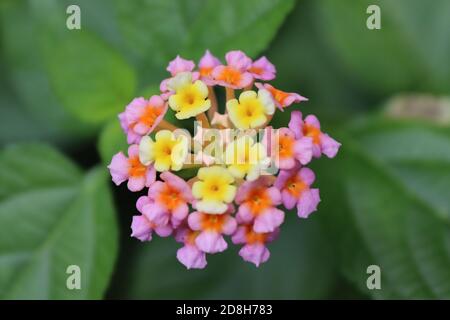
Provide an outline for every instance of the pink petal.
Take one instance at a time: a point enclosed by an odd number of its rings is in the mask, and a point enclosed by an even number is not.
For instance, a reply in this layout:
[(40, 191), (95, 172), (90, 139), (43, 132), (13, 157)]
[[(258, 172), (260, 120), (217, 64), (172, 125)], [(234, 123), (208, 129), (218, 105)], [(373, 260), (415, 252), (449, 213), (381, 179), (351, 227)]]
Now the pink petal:
[(153, 222), (154, 224), (159, 225), (164, 225), (168, 224), (169, 220), (169, 215), (165, 207), (157, 203), (149, 203), (151, 204), (144, 205), (142, 209), (143, 213), (147, 218), (149, 220)]
[(309, 189), (311, 190), (306, 190), (303, 192), (297, 205), (297, 213), (300, 218), (306, 218), (313, 212), (317, 210), (317, 206), (320, 201), (319, 190), (317, 189)]
[(303, 165), (305, 165), (311, 161), (313, 154), (313, 142), (312, 138), (308, 137), (302, 137), (295, 142), (294, 147), (294, 151), (296, 159)]
[(175, 59), (170, 62), (166, 70), (170, 72), (172, 76), (174, 76), (179, 73), (182, 72), (189, 72), (193, 70), (195, 66), (194, 62), (193, 61), (184, 59), (178, 55)]
[(265, 262), (269, 259), (270, 255), (269, 251), (264, 245), (260, 244), (254, 244), (250, 245), (246, 245), (241, 248), (239, 252), (239, 255), (246, 261), (250, 262), (254, 264), (258, 267), (260, 264)]
[(288, 126), (294, 133), (297, 139), (299, 139), (303, 137), (303, 126), (302, 113), (299, 111), (292, 111), (290, 120)]
[(320, 123), (317, 117), (313, 115), (309, 115), (305, 118), (304, 122), (307, 123), (307, 124), (317, 128), (318, 129), (320, 129), (321, 128)]
[(246, 243), (246, 227), (244, 226), (238, 226), (234, 234), (232, 236), (232, 242), (235, 244), (239, 244)]
[(180, 203), (171, 213), (171, 222), (173, 227), (175, 228), (179, 226), (183, 220), (187, 217), (189, 210), (188, 205), (185, 203)]
[(141, 241), (150, 241), (152, 238), (152, 230), (149, 223), (145, 217), (145, 216), (140, 215), (138, 216), (133, 216), (133, 218), (131, 226), (132, 231), (131, 236), (136, 238), (140, 240)]
[(244, 204), (240, 205), (237, 213), (236, 218), (239, 223), (249, 223), (252, 221), (253, 221), (254, 216), (249, 207), (245, 202)]
[(279, 190), (275, 187), (271, 187), (267, 189), (268, 194), (271, 199), (272, 203), (273, 206), (277, 206), (277, 205), (281, 204), (281, 194)]
[(201, 68), (213, 68), (221, 64), (220, 60), (213, 55), (211, 54), (209, 50), (206, 50), (205, 54), (204, 55), (200, 60), (198, 65), (200, 69)]
[(320, 138), (321, 142), (321, 146), (322, 152), (323, 153), (329, 158), (331, 158), (335, 157), (341, 145), (341, 144), (326, 134), (322, 134)]
[[(254, 78), (262, 80), (267, 81), (273, 80), (275, 77), (276, 69), (274, 65), (264, 56), (258, 59), (259, 60), (254, 61), (250, 68), (250, 72), (251, 72)], [(261, 70), (261, 72), (259, 73), (255, 73), (251, 71), (253, 68)]]
[(169, 185), (180, 192), (185, 200), (191, 202), (194, 198), (192, 194), (190, 186), (188, 185), (186, 181), (168, 171), (164, 171), (166, 172), (161, 173), (160, 177)]
[(154, 200), (157, 199), (160, 193), (165, 191), (166, 186), (164, 182), (160, 181), (156, 181), (149, 187), (148, 194), (149, 198)]
[(315, 175), (313, 171), (309, 168), (303, 167), (299, 172), (299, 178), (305, 183), (309, 186), (315, 181)]
[(280, 210), (275, 208), (271, 208), (266, 210), (261, 214), (256, 217), (254, 223), (253, 230), (258, 233), (265, 233), (274, 231), (278, 227), (283, 223), (284, 219), (284, 212)]
[(280, 193), (282, 193), (282, 202), (285, 208), (289, 210), (291, 210), (297, 204), (298, 200), (297, 198), (296, 198), (290, 193), (286, 190), (284, 190)]
[(145, 178), (146, 180), (145, 186), (148, 187), (149, 187), (155, 182), (156, 178), (156, 171), (153, 165), (151, 165), (147, 167), (146, 176)]
[(168, 224), (165, 225), (155, 226), (154, 230), (157, 235), (161, 237), (166, 237), (171, 235), (173, 230), (171, 226)]
[(287, 107), (294, 103), (299, 103), (303, 101), (308, 101), (308, 99), (307, 98), (300, 95), (301, 94), (293, 93), (289, 93), (287, 97), (284, 99), (282, 108), (283, 107)]
[(236, 231), (237, 227), (237, 223), (235, 218), (234, 218), (230, 215), (229, 214), (226, 218), (222, 227), (222, 233), (226, 235), (230, 235), (234, 233)]
[(204, 231), (199, 234), (195, 240), (196, 246), (201, 250), (207, 253), (217, 253), (226, 250), (227, 244), (224, 239), (222, 235), (216, 232), (210, 231)]
[(201, 223), (203, 215), (202, 213), (196, 212), (192, 212), (188, 217), (188, 224), (191, 229), (195, 231), (198, 231), (202, 229), (201, 227)]
[(119, 185), (123, 182), (128, 179), (129, 164), (128, 159), (122, 152), (120, 152), (115, 155), (114, 155), (108, 168), (112, 177), (113, 182), (117, 185)]
[(136, 207), (139, 212), (142, 213), (143, 213), (143, 208), (144, 206), (149, 204), (153, 202), (146, 196), (142, 196), (140, 197), (139, 197), (136, 203)]
[(141, 191), (145, 186), (146, 182), (146, 181), (145, 177), (130, 177), (127, 185), (129, 190), (133, 192)]
[(177, 259), (188, 269), (203, 269), (207, 265), (205, 253), (201, 251), (193, 245), (187, 245), (177, 250)]
[(228, 65), (239, 70), (243, 72), (244, 71), (246, 70), (251, 66), (252, 62), (250, 58), (245, 55), (246, 54), (239, 50), (235, 50), (237, 51), (231, 51), (226, 54), (225, 59), (226, 60)]

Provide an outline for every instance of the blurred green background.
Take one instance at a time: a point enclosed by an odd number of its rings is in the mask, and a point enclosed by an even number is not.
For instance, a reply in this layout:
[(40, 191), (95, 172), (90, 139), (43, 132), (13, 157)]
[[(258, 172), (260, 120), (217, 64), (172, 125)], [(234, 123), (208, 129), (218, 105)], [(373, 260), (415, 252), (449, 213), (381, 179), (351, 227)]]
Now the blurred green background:
[[(0, 8), (0, 297), (34, 299), (168, 298), (289, 299), (331, 299), (450, 298), (450, 44), (450, 0), (398, 0), (229, 0), (133, 0), (1, 0)], [(196, 61), (206, 49), (221, 57), (230, 49), (241, 49), (254, 58), (264, 54), (276, 65), (278, 73), (275, 85), (288, 91), (296, 91), (309, 98), (300, 108), (306, 114), (317, 114), (321, 120), (323, 129), (344, 144), (336, 159), (318, 159), (312, 166), (316, 173), (322, 199), (319, 210), (307, 220), (301, 220), (290, 212), (279, 239), (270, 245), (271, 259), (258, 269), (240, 259), (234, 246), (222, 254), (208, 256), (208, 269), (188, 271), (175, 259), (177, 245), (173, 239), (156, 239), (148, 244), (129, 238), (131, 220), (137, 195), (127, 191), (126, 187), (114, 188), (105, 167), (112, 155), (126, 145), (115, 116), (134, 96), (155, 94), (160, 80), (167, 77), (165, 67), (177, 54)], [(82, 272), (82, 290), (66, 290), (66, 267), (73, 264), (80, 265)], [(66, 9), (69, 4), (80, 5), (82, 29), (70, 31), (66, 28)], [(381, 267), (382, 290), (367, 290), (367, 267), (373, 263)], [(381, 31), (366, 28), (367, 8), (372, 3), (381, 7)], [(288, 112), (275, 117), (274, 126), (285, 125), (289, 116)]]

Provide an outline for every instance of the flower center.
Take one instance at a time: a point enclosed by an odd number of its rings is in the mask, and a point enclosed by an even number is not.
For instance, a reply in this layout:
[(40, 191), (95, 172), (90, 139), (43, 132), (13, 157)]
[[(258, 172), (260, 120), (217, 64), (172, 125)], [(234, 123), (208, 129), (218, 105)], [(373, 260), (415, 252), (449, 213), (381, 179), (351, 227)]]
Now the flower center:
[(221, 230), (225, 220), (225, 215), (224, 215), (203, 214), (201, 221), (201, 225), (203, 230), (221, 231), (219, 230)]
[(266, 242), (267, 238), (267, 234), (265, 233), (257, 233), (253, 231), (252, 226), (247, 226), (246, 229), (246, 240), (248, 244), (253, 244), (257, 243), (262, 244)]
[(296, 177), (292, 177), (294, 178), (289, 179), (286, 184), (288, 192), (295, 197), (298, 198), (301, 194), (307, 187), (307, 185), (302, 181)]
[(293, 142), (294, 142), (292, 138), (288, 136), (283, 135), (279, 137), (279, 156), (282, 158), (291, 157), (293, 153)]
[(140, 122), (150, 127), (153, 126), (154, 123), (157, 117), (161, 114), (161, 110), (152, 106), (153, 105), (147, 105), (143, 113), (139, 119), (139, 123)]
[(237, 70), (229, 66), (228, 66), (224, 68), (223, 72), (219, 75), (218, 80), (224, 81), (231, 84), (236, 85), (238, 84), (241, 79), (241, 73)]
[(129, 175), (132, 177), (139, 177), (144, 176), (146, 171), (146, 167), (139, 161), (139, 157), (137, 156), (133, 157), (130, 157), (128, 161), (130, 166), (129, 171)]
[(252, 191), (247, 202), (250, 208), (251, 212), (255, 215), (259, 214), (265, 209), (271, 205), (271, 200), (269, 196), (268, 196), (265, 188), (259, 188), (253, 191)]
[(314, 144), (320, 144), (320, 136), (321, 132), (320, 129), (317, 128), (311, 125), (305, 123), (303, 127), (303, 133), (304, 135), (312, 138)]

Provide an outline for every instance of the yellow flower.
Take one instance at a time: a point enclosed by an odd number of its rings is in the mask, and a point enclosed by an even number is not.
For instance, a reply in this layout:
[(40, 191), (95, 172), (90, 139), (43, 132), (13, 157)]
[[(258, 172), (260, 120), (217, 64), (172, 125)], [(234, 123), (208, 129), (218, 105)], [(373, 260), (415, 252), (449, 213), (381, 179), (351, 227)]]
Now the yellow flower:
[(181, 169), (188, 155), (188, 141), (186, 137), (182, 135), (176, 137), (170, 130), (161, 130), (156, 133), (154, 142), (149, 136), (142, 137), (139, 147), (139, 157), (142, 164), (148, 165), (154, 162), (155, 169), (160, 172), (170, 170), (177, 171)]
[(214, 214), (221, 214), (227, 211), (227, 204), (232, 202), (236, 193), (236, 188), (233, 184), (234, 180), (233, 176), (230, 174), (226, 168), (218, 166), (212, 166), (210, 167), (204, 167), (199, 169), (197, 176), (199, 180), (193, 184), (192, 191), (195, 198), (199, 200), (196, 204), (197, 210), (205, 213)]
[(236, 99), (229, 100), (226, 105), (230, 119), (234, 126), (241, 129), (257, 128), (265, 124), (268, 119), (268, 116), (273, 115), (276, 108), (271, 95), (266, 89), (260, 89), (257, 94), (255, 91), (245, 91), (240, 94), (239, 101)]
[(208, 98), (208, 88), (202, 81), (198, 80), (192, 83), (192, 74), (189, 72), (182, 72), (177, 74), (174, 78), (170, 79), (168, 83), (168, 88), (175, 92), (169, 99), (169, 107), (176, 112), (175, 116), (179, 119), (186, 119), (195, 116), (208, 110), (211, 106), (211, 102)]
[(251, 136), (243, 136), (231, 142), (226, 148), (225, 153), (225, 164), (228, 165), (228, 169), (235, 178), (244, 178), (246, 175), (246, 180), (251, 181), (256, 180), (260, 175), (262, 170), (267, 168), (270, 163), (270, 159), (267, 155), (265, 147), (260, 143), (256, 143)]

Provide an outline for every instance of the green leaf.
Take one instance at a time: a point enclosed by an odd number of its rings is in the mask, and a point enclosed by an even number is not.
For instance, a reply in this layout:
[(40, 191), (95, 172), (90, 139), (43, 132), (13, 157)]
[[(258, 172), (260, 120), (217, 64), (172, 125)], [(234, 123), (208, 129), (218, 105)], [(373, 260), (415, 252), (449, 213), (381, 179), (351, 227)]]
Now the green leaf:
[(38, 40), (40, 29), (28, 8), (28, 4), (23, 1), (8, 2), (0, 10), (0, 23), (2, 39), (2, 46), (0, 54), (4, 66), (0, 65), (2, 91), (0, 100), (5, 109), (1, 120), (2, 138), (6, 140), (8, 136), (10, 141), (26, 141), (42, 139), (63, 144), (73, 143), (84, 137), (92, 135), (92, 126), (80, 123), (61, 106), (61, 102), (55, 94), (51, 86), (46, 67), (39, 49), (40, 45)]
[[(101, 298), (109, 282), (117, 252), (117, 229), (114, 209), (104, 169), (95, 169), (83, 176), (79, 169), (62, 155), (50, 148), (43, 145), (21, 145), (6, 148), (0, 155), (0, 297), (12, 299), (97, 299)], [(78, 265), (81, 270), (81, 290), (69, 290), (66, 285), (67, 278), (71, 275), (65, 272), (70, 265)]]
[[(344, 180), (345, 190), (354, 224), (354, 230), (350, 223), (345, 230), (353, 233), (353, 244), (348, 243), (346, 260), (343, 265), (347, 275), (366, 293), (379, 298), (450, 298), (450, 202), (447, 195), (450, 185), (450, 133), (448, 129), (417, 122), (386, 121), (381, 119), (361, 123), (350, 130), (343, 141), (344, 151), (341, 155), (343, 165), (341, 179)], [(366, 269), (369, 264), (380, 265), (382, 274), (382, 290), (368, 290), (365, 284), (367, 278)]]
[(272, 257), (258, 268), (242, 259), (238, 254), (239, 247), (227, 240), (229, 247), (225, 252), (207, 256), (208, 266), (202, 270), (188, 270), (176, 260), (176, 250), (182, 246), (172, 239), (155, 237), (150, 243), (138, 243), (127, 258), (125, 269), (119, 278), (112, 296), (116, 298), (177, 299), (310, 299), (327, 297), (334, 284), (336, 273), (333, 254), (330, 244), (319, 221), (320, 211), (307, 220), (301, 220), (292, 212), (287, 212), (287, 220), (281, 229), (280, 238), (268, 245)]
[(98, 147), (99, 151), (102, 161), (105, 165), (110, 164), (112, 156), (121, 151), (126, 155), (128, 147), (127, 140), (126, 136), (120, 125), (119, 119), (112, 119), (109, 123), (108, 122), (101, 132), (98, 143)]
[(174, 0), (146, 0), (127, 2), (116, 0), (114, 4), (117, 12), (119, 28), (130, 54), (140, 70), (145, 70), (144, 78), (148, 81), (158, 83), (165, 77), (164, 67), (178, 54), (190, 59), (198, 59), (209, 48), (214, 54), (222, 58), (227, 50), (238, 49), (245, 51), (248, 55), (253, 56), (257, 54), (265, 48), (273, 37), (284, 18), (293, 6), (294, 0), (249, 0), (245, 1), (235, 0), (228, 1), (212, 0), (205, 1), (199, 0), (188, 1)]
[[(434, 1), (432, 7), (420, 0), (399, 0), (395, 1), (383, 0), (342, 1), (328, 0), (320, 0), (321, 14), (317, 18), (327, 24), (323, 28), (324, 37), (333, 45), (334, 50), (351, 72), (370, 90), (384, 94), (407, 90), (417, 90), (437, 92), (448, 92), (450, 81), (450, 68), (442, 68), (447, 62), (450, 51), (450, 40), (448, 33), (450, 22), (447, 15), (450, 8), (450, 3), (445, 0)], [(369, 30), (366, 26), (366, 19), (370, 16), (366, 12), (368, 5), (379, 5), (381, 12), (381, 30)]]
[(59, 4), (54, 0), (47, 0), (30, 3), (33, 15), (42, 31), (39, 38), (42, 52), (49, 74), (50, 82), (62, 104), (68, 111), (82, 120), (89, 123), (101, 123), (121, 111), (124, 105), (130, 101), (135, 91), (135, 78), (134, 71), (121, 56), (110, 46), (88, 30), (69, 30), (64, 27), (67, 16), (65, 12), (65, 7)]

